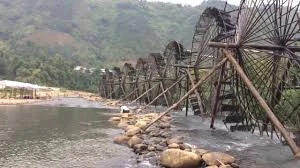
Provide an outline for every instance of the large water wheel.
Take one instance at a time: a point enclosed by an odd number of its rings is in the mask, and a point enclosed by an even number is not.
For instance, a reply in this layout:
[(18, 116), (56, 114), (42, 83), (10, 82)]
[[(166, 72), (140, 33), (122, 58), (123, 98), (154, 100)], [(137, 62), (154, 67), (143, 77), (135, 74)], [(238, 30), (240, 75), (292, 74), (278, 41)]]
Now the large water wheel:
[(100, 77), (99, 90), (100, 96), (104, 97), (105, 98), (112, 98), (112, 96), (114, 92), (114, 81), (113, 74), (109, 69), (105, 69), (104, 73), (103, 71)]
[[(193, 40), (191, 54), (192, 52), (191, 62), (193, 69), (194, 83), (198, 82), (201, 77), (203, 76), (219, 61), (222, 54), (219, 48), (213, 48), (208, 45), (210, 41), (230, 42), (234, 41), (235, 26), (234, 25), (230, 13), (223, 9), (211, 8), (207, 8), (201, 15), (196, 25)], [(222, 111), (231, 111), (229, 112), (237, 111), (232, 104), (234, 101), (232, 100), (232, 90), (231, 85), (232, 73), (228, 65), (224, 65), (221, 70), (218, 70), (216, 74), (206, 83), (199, 88), (198, 87), (199, 96), (197, 101), (195, 96), (190, 98), (190, 101), (196, 114), (200, 114), (203, 113), (208, 114), (212, 112), (217, 110)], [(222, 85), (223, 91), (221, 92), (226, 92), (224, 98), (223, 102), (226, 102), (227, 105), (223, 104), (224, 107), (221, 107), (222, 102), (215, 103), (218, 99), (219, 94), (221, 85), (218, 84), (218, 80), (221, 78), (223, 84), (227, 84), (228, 86)], [(194, 104), (196, 104), (198, 108), (194, 108)], [(228, 97), (229, 93), (231, 96)], [(223, 108), (223, 110), (219, 109)]]
[[(238, 19), (236, 24), (227, 24), (227, 18), (219, 20), (227, 13), (223, 13), (220, 18), (212, 9), (208, 13), (214, 18), (212, 23), (208, 27), (202, 26), (202, 28), (217, 30), (218, 33), (211, 34), (203, 33), (208, 38), (203, 38), (205, 43), (202, 48), (207, 48), (205, 53), (216, 53), (212, 57), (208, 54), (204, 54), (212, 58), (214, 62), (218, 62), (221, 51), (220, 49), (224, 49), (233, 52), (238, 62), (253, 84), (263, 98), (268, 104), (279, 120), (287, 127), (299, 128), (300, 124), (299, 115), (300, 115), (299, 108), (300, 104), (299, 99), (300, 94), (299, 89), (299, 62), (300, 58), (299, 54), (300, 48), (299, 39), (300, 35), (299, 28), (299, 17), (297, 12), (299, 8), (299, 2), (274, 0), (275, 1), (243, 0), (238, 11)], [(263, 109), (242, 80), (235, 72), (230, 65), (226, 64), (217, 72), (216, 80), (212, 79), (217, 82), (213, 83), (214, 91), (209, 92), (215, 99), (210, 107), (212, 112), (230, 111), (224, 121), (228, 123), (242, 123), (254, 131), (255, 127), (259, 129), (261, 133), (268, 130), (275, 131), (269, 119)], [(229, 99), (233, 100), (237, 104), (224, 105), (224, 102), (230, 103)], [(230, 94), (221, 94), (225, 90), (231, 90)], [(199, 63), (197, 58), (195, 62), (200, 64), (205, 57)], [(203, 53), (197, 55), (203, 57)]]
[(134, 67), (129, 63), (125, 63), (122, 69), (122, 75), (120, 87), (124, 96), (123, 96), (124, 98), (135, 90), (135, 85), (136, 71)]
[[(151, 83), (149, 83), (149, 81), (151, 77), (149, 73), (149, 66), (146, 59), (142, 58), (140, 58), (137, 60), (136, 67), (136, 96), (135, 98), (146, 92), (150, 87)], [(142, 103), (149, 102), (151, 98), (151, 94), (149, 93), (150, 94), (146, 94), (143, 98), (139, 99), (141, 104)]]
[(122, 97), (123, 93), (121, 85), (122, 73), (119, 67), (114, 67), (114, 68), (110, 70), (112, 74), (112, 81), (111, 79), (113, 88), (111, 95), (111, 98), (116, 99), (118, 99)]
[[(165, 89), (171, 86), (174, 82), (178, 81), (181, 77), (185, 75), (185, 71), (183, 67), (180, 65), (187, 64), (188, 62), (188, 56), (187, 56), (185, 51), (183, 45), (179, 43), (176, 41), (171, 41), (165, 48), (163, 55), (165, 60), (165, 64), (160, 75), (163, 89)], [(168, 102), (169, 105), (173, 103), (179, 99), (184, 91), (185, 87), (184, 84), (186, 83), (183, 81), (184, 82), (180, 82), (175, 86), (167, 92)]]
[[(300, 100), (300, 91), (298, 87), (300, 79), (299, 69), (300, 55), (300, 42), (299, 44), (300, 30), (299, 16), (298, 12), (300, 4), (299, 2), (278, 0), (272, 1), (245, 0), (241, 4), (239, 11), (236, 36), (236, 43), (240, 44), (235, 49), (236, 56), (244, 70), (256, 88), (267, 102), (281, 122), (287, 126), (300, 129)], [(258, 107), (258, 102), (253, 100), (253, 96), (250, 95), (243, 82), (236, 78), (237, 90), (239, 94), (239, 99), (242, 105), (247, 108), (247, 113), (256, 126), (262, 131), (268, 131), (267, 127), (270, 123), (269, 119), (262, 109)], [(274, 127), (270, 125), (272, 129)]]
[[(157, 85), (157, 87), (150, 92), (151, 94), (151, 101), (158, 95), (162, 92), (164, 88), (161, 84), (162, 79), (161, 78), (165, 66), (165, 62), (163, 56), (159, 53), (150, 53), (146, 59), (147, 59), (147, 63), (149, 68), (150, 73), (151, 71), (151, 77), (150, 82), (151, 87)], [(168, 105), (168, 100), (167, 102), (166, 96), (163, 100), (163, 98), (159, 98), (159, 99), (155, 101), (153, 105)]]

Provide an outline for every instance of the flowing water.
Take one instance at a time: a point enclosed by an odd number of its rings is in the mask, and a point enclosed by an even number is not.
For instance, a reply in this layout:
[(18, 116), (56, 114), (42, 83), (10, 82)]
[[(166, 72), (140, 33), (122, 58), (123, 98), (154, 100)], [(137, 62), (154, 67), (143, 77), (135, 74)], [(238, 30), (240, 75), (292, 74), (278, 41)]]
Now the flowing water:
[(112, 137), (121, 132), (106, 121), (114, 110), (104, 109), (97, 104), (75, 98), (71, 100), (67, 98), (48, 102), (42, 106), (4, 106), (0, 107), (0, 168), (8, 167), (21, 168), (25, 167), (36, 168), (41, 168), (45, 167), (54, 168), (74, 168), (97, 167), (102, 168), (117, 167), (131, 167), (134, 155), (127, 147), (117, 145), (112, 143)]
[(177, 134), (185, 137), (185, 139), (188, 143), (196, 145), (196, 146), (204, 149), (208, 149), (212, 151), (219, 151), (229, 153), (236, 157), (241, 168), (300, 168), (300, 160), (293, 160), (293, 155), (291, 151), (287, 145), (283, 145), (279, 140), (273, 140), (268, 137), (264, 136), (260, 136), (256, 133), (252, 134), (248, 132), (230, 132), (220, 120), (217, 120), (215, 126), (218, 129), (212, 130), (208, 128), (210, 124), (210, 119), (206, 119), (195, 116), (189, 116), (187, 117), (183, 116), (183, 113), (177, 113), (173, 116), (175, 117), (175, 121), (173, 124), (176, 126), (173, 131)]
[[(136, 159), (134, 154), (129, 148), (112, 143), (113, 136), (122, 132), (107, 121), (116, 110), (77, 98), (63, 98), (53, 101), (46, 102), (42, 104), (21, 106), (0, 106), (0, 167), (7, 168), (42, 168), (46, 167), (53, 168), (111, 168), (156, 167), (142, 163), (136, 164)], [(190, 116), (186, 118), (179, 113), (174, 115), (176, 119), (173, 128), (174, 133), (184, 136), (187, 142), (207, 149), (219, 151), (227, 151), (237, 157), (241, 166), (247, 168), (266, 168), (289, 167), (300, 168), (300, 163), (292, 159), (292, 154), (287, 146), (284, 146), (266, 137), (262, 137), (241, 132), (232, 133), (227, 131), (223, 124), (218, 123), (215, 132), (208, 129), (208, 120), (202, 120), (198, 117)]]

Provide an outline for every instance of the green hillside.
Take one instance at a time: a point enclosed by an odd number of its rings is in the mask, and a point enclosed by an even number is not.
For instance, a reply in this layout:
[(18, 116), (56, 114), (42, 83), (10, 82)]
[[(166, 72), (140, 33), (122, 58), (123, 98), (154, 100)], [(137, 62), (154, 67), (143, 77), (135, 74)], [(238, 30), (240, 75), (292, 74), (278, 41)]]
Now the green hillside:
[[(122, 61), (148, 55), (146, 53), (153, 52), (162, 51), (167, 42), (173, 40), (179, 41), (190, 49), (194, 27), (201, 12), (201, 7), (196, 8), (187, 6), (154, 2), (141, 3), (137, 0), (0, 0), (0, 62), (1, 66), (0, 71), (0, 75), (4, 79), (17, 80), (34, 83), (68, 87), (79, 89), (85, 85), (75, 87), (79, 82), (74, 79), (82, 80), (78, 76), (74, 77), (73, 67), (77, 65), (100, 68), (112, 66)], [(216, 1), (208, 1), (211, 3), (216, 3)], [(94, 82), (90, 81), (89, 84), (96, 82), (96, 78)]]
[(190, 45), (194, 26), (200, 13), (199, 9), (172, 4), (156, 3), (147, 3), (143, 6), (138, 0), (34, 0), (0, 0), (0, 39), (16, 47), (23, 47), (29, 41), (38, 46), (46, 46), (54, 52), (62, 55), (78, 63), (86, 65), (98, 65), (102, 62), (118, 61), (127, 58), (134, 58), (142, 56), (151, 51), (159, 51), (170, 40), (178, 40), (183, 42), (186, 46)]

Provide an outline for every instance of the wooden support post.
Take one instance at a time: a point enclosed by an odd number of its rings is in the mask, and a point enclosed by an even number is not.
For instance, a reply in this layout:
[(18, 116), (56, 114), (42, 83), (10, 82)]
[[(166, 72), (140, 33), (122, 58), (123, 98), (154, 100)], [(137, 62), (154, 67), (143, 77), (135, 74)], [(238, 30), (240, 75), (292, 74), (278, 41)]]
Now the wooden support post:
[(209, 73), (204, 76), (196, 83), (194, 87), (193, 87), (179, 100), (165, 111), (158, 117), (155, 119), (145, 127), (142, 129), (146, 130), (147, 129), (156, 122), (171, 111), (172, 110), (174, 109), (183, 101), (191, 94), (195, 92), (194, 91), (206, 81), (211, 75), (215, 73), (215, 71), (227, 61), (227, 58), (225, 58), (217, 64)]
[(149, 92), (158, 86), (160, 85), (158, 84), (155, 85), (151, 88), (149, 89), (137, 98), (130, 103), (133, 103), (135, 102), (147, 94), (149, 93), (147, 92)]
[(167, 97), (165, 93), (164, 93), (165, 91), (164, 87), (162, 83), (163, 82), (160, 82), (160, 86), (162, 91), (164, 94), (163, 94), (164, 96), (164, 98), (167, 104), (167, 107), (169, 107), (169, 102)]
[(210, 128), (213, 129), (215, 129), (214, 124), (214, 120), (215, 122), (216, 115), (218, 108), (219, 103), (219, 99), (221, 88), (221, 84), (224, 72), (225, 66), (225, 64), (224, 64), (221, 69), (221, 71), (219, 75), (218, 80), (216, 91), (213, 107), (212, 112)]
[(292, 151), (295, 155), (295, 157), (300, 158), (300, 151), (298, 147), (292, 138), (290, 137), (288, 132), (274, 114), (271, 109), (266, 102), (261, 96), (260, 94), (254, 86), (241, 67), (236, 60), (232, 55), (232, 54), (225, 50), (223, 51), (225, 55), (231, 63), (239, 75), (253, 95), (257, 100), (261, 106), (266, 112), (269, 118), (274, 125), (279, 131), (287, 142)]
[(183, 79), (185, 78), (185, 76), (181, 76), (183, 77), (179, 78), (179, 80), (174, 83), (164, 91), (161, 93), (149, 103), (145, 106), (144, 106), (143, 110), (144, 109), (148, 107), (153, 103), (160, 97), (163, 95), (176, 85)]
[[(188, 114), (189, 100), (189, 95), (186, 99), (185, 106), (186, 110), (185, 108), (185, 115), (187, 118)], [(189, 90), (189, 83), (188, 76), (186, 76), (186, 90)]]
[[(148, 85), (148, 89), (149, 88), (153, 87), (151, 85), (151, 80), (153, 73), (151, 70), (147, 80)], [(151, 103), (152, 96), (151, 91), (147, 93), (148, 104), (150, 101)]]
[[(204, 113), (204, 109), (200, 95), (198, 91), (196, 89), (194, 92), (197, 98), (198, 103), (200, 110), (201, 113)], [(186, 71), (187, 73), (192, 86), (193, 88), (195, 85), (195, 84), (193, 80), (192, 76), (189, 71), (189, 70)]]
[(135, 96), (134, 94), (135, 97), (133, 98), (137, 98), (139, 95), (139, 77), (140, 75), (139, 72), (135, 78), (135, 86), (136, 88), (134, 92)]

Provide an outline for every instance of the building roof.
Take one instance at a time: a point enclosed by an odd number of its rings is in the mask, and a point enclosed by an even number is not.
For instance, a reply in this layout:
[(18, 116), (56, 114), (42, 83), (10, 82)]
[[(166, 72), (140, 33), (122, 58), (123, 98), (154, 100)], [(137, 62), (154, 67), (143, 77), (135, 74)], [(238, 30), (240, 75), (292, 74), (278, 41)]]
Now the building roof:
[(4, 88), (8, 87), (13, 88), (21, 88), (30, 90), (34, 90), (43, 89), (40, 86), (33, 84), (21, 82), (13, 81), (6, 80), (2, 80), (1, 82), (0, 80), (0, 88)]

